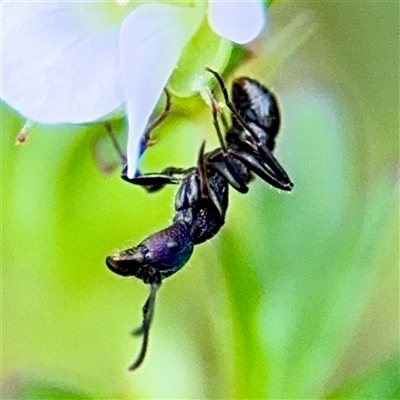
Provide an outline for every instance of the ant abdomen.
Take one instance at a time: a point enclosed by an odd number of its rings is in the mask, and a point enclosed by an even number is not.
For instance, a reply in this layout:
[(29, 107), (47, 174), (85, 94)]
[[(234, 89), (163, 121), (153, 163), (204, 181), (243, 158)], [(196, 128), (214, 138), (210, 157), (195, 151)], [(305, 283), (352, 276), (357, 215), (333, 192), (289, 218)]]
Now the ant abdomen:
[(176, 272), (186, 264), (192, 254), (194, 245), (191, 239), (190, 227), (184, 221), (176, 221), (170, 226), (150, 236), (144, 240), (138, 245), (120, 252), (115, 253), (106, 258), (106, 263), (108, 268), (117, 274), (124, 276), (134, 276), (142, 280), (146, 283), (152, 282), (158, 275), (161, 279), (169, 276)]

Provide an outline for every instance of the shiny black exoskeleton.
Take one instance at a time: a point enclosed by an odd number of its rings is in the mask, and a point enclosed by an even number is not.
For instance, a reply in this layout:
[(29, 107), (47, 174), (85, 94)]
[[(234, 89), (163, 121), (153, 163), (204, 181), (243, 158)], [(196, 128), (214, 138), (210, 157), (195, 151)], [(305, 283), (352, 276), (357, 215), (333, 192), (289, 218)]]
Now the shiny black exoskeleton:
[(142, 349), (137, 359), (130, 369), (136, 369), (143, 361), (147, 346), (149, 330), (153, 313), (156, 293), (163, 279), (178, 271), (187, 263), (193, 251), (193, 247), (215, 236), (224, 223), (228, 204), (228, 191), (229, 185), (241, 193), (247, 193), (249, 180), (255, 175), (278, 189), (290, 191), (293, 185), (289, 178), (272, 153), (280, 124), (279, 108), (275, 97), (269, 90), (253, 79), (247, 78), (236, 79), (232, 86), (232, 101), (230, 100), (222, 80), (216, 72), (208, 69), (216, 78), (222, 90), (226, 104), (232, 114), (232, 126), (226, 129), (225, 139), (222, 135), (218, 119), (219, 108), (212, 95), (213, 120), (221, 147), (205, 154), (205, 143), (200, 147), (197, 166), (186, 170), (170, 167), (158, 174), (138, 174), (133, 178), (127, 177), (125, 168), (121, 177), (130, 183), (143, 186), (150, 192), (161, 189), (165, 184), (180, 184), (175, 200), (175, 214), (172, 224), (165, 229), (150, 236), (137, 246), (109, 256), (106, 261), (108, 267), (114, 272), (123, 276), (135, 276), (151, 286), (150, 295), (143, 308), (143, 325), (135, 333), (144, 337)]

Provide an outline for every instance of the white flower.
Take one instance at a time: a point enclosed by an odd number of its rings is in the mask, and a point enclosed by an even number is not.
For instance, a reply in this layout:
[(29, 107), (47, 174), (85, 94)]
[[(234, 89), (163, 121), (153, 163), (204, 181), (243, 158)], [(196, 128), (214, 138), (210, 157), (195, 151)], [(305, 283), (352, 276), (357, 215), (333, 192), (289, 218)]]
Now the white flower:
[[(201, 0), (181, 2), (174, 5), (158, 2), (130, 2), (126, 0), (91, 2), (68, 2), (55, 0), (43, 2), (24, 2), (4, 1), (0, 3), (2, 14), (2, 87), (1, 98), (25, 117), (36, 122), (48, 124), (65, 123), (84, 123), (101, 119), (125, 106), (129, 124), (128, 147), (128, 176), (133, 176), (136, 170), (139, 142), (154, 108), (169, 78), (176, 67), (183, 50), (199, 28), (205, 15), (207, 3)], [(261, 1), (232, 2), (231, 1), (209, 1), (208, 17), (210, 26), (221, 36), (238, 43), (245, 43), (255, 38), (263, 28), (265, 15)]]
[(258, 1), (245, 1), (223, 0), (209, 1), (208, 21), (210, 25), (217, 34), (239, 44), (245, 44), (256, 38), (264, 27), (265, 20), (265, 16), (262, 2)]

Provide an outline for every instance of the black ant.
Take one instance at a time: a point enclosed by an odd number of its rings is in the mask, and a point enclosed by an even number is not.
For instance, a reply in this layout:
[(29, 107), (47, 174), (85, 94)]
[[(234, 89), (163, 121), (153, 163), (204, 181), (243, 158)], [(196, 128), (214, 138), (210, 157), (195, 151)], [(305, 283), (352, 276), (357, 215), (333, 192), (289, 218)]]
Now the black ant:
[[(255, 80), (245, 77), (234, 80), (232, 87), (232, 101), (230, 100), (222, 78), (214, 71), (207, 68), (216, 78), (221, 89), (226, 105), (232, 114), (232, 126), (226, 129), (225, 139), (222, 135), (218, 119), (219, 108), (214, 98), (210, 95), (213, 113), (213, 122), (219, 138), (220, 147), (210, 152), (205, 153), (205, 141), (200, 147), (197, 166), (189, 169), (169, 167), (160, 173), (152, 174), (142, 174), (138, 172), (134, 178), (129, 178), (124, 167), (121, 178), (133, 184), (143, 186), (150, 192), (158, 190), (167, 184), (180, 184), (175, 200), (176, 213), (170, 226), (150, 236), (136, 246), (109, 256), (106, 260), (107, 266), (114, 272), (123, 276), (134, 276), (150, 286), (150, 294), (143, 308), (143, 324), (133, 335), (143, 335), (142, 348), (136, 360), (129, 369), (134, 370), (140, 366), (144, 359), (147, 347), (150, 326), (154, 312), (155, 297), (163, 279), (177, 272), (188, 262), (195, 246), (215, 236), (224, 223), (228, 204), (228, 191), (229, 185), (241, 193), (247, 193), (249, 182), (254, 174), (278, 189), (289, 191), (294, 187), (286, 173), (272, 154), (280, 124), (280, 115), (276, 98), (270, 91)], [(141, 154), (145, 150), (150, 140), (150, 129), (143, 138)], [(167, 92), (167, 107), (161, 119), (169, 112), (169, 96)]]

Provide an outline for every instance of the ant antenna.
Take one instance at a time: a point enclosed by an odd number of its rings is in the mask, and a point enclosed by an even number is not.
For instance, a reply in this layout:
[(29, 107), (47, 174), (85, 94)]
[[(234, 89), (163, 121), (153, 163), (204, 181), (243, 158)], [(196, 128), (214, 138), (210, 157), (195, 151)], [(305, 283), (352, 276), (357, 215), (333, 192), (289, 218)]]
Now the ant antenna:
[(256, 142), (259, 143), (260, 141), (256, 134), (255, 133), (249, 126), (245, 120), (241, 115), (234, 105), (230, 100), (225, 86), (223, 81), (220, 75), (215, 71), (207, 67), (206, 66), (206, 71), (207, 71), (213, 74), (217, 81), (220, 87), (227, 106), (231, 111), (243, 128), (247, 130)]
[(156, 294), (162, 283), (152, 282), (150, 289), (150, 294), (143, 307), (143, 321), (142, 326), (132, 332), (134, 336), (143, 336), (142, 346), (138, 356), (134, 363), (129, 367), (130, 371), (136, 370), (142, 363), (145, 357), (147, 349), (149, 336), (149, 332), (154, 313)]
[(213, 123), (218, 136), (219, 141), (223, 152), (226, 156), (227, 152), (227, 149), (226, 144), (221, 131), (220, 128), (218, 120), (218, 113), (220, 110), (219, 106), (215, 98), (211, 92), (207, 90), (207, 92), (209, 96), (212, 108), (213, 119)]
[(218, 107), (218, 108), (220, 111), (219, 115), (223, 125), (225, 131), (228, 131), (230, 127), (227, 119), (225, 115), (222, 111), (222, 109), (219, 103), (217, 103)]
[[(205, 70), (213, 74), (221, 88), (222, 93), (225, 100), (226, 104), (238, 121), (247, 132), (249, 132), (252, 137), (256, 143), (261, 144), (260, 140), (253, 130), (249, 126), (234, 105), (230, 100), (225, 86), (223, 81), (220, 75), (215, 71), (207, 67)], [(258, 147), (257, 151), (261, 153), (265, 160), (268, 166), (274, 171), (278, 171), (280, 175), (286, 179), (288, 179), (287, 175), (283, 169), (274, 157), (270, 150), (261, 145)]]

